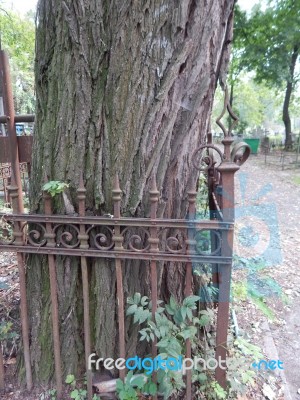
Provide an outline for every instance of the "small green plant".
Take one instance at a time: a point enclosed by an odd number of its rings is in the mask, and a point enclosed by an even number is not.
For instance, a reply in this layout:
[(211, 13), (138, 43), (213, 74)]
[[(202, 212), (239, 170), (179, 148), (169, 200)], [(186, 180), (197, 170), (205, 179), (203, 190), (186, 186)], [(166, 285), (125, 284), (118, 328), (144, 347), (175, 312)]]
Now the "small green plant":
[[(171, 296), (169, 303), (164, 305), (162, 301), (158, 301), (158, 307), (153, 321), (152, 316), (152, 304), (148, 297), (136, 293), (133, 297), (126, 300), (128, 304), (127, 315), (133, 316), (134, 322), (142, 326), (139, 332), (141, 341), (151, 342), (157, 341), (158, 353), (161, 359), (184, 357), (186, 348), (186, 338), (191, 342), (193, 356), (207, 360), (215, 356), (215, 338), (209, 329), (215, 317), (214, 309), (197, 310), (197, 302), (201, 299), (197, 296), (189, 296), (180, 304)], [(246, 339), (240, 337), (232, 341), (229, 347), (228, 380), (230, 384), (228, 390), (224, 390), (215, 380), (212, 371), (198, 366), (193, 372), (192, 377), (197, 398), (211, 400), (235, 399), (239, 395), (245, 393), (249, 385), (253, 385), (256, 372), (249, 367), (254, 360), (258, 360), (263, 357), (259, 348), (249, 343)], [(166, 400), (171, 396), (179, 396), (185, 386), (181, 370), (158, 369), (157, 374), (157, 392), (163, 395)], [(149, 372), (142, 371), (140, 376), (139, 387), (132, 382), (133, 375), (132, 371), (127, 376), (124, 383), (119, 380), (117, 386), (118, 395), (121, 400), (137, 400), (140, 394), (152, 394), (148, 387), (142, 383), (143, 379), (149, 379)], [(156, 385), (149, 380), (148, 383), (154, 391)], [(201, 330), (201, 343), (198, 334)]]
[(292, 181), (293, 181), (294, 184), (299, 185), (300, 185), (300, 176), (294, 176)]
[[(145, 384), (147, 383), (147, 378), (143, 375), (138, 375), (134, 376), (132, 371), (130, 371), (125, 378), (125, 379), (124, 383), (121, 379), (118, 379), (116, 385), (116, 389), (118, 396), (120, 400), (138, 400), (139, 398), (139, 394), (142, 393), (142, 389), (145, 388)], [(154, 383), (155, 389), (151, 394), (155, 394), (156, 392), (156, 386)]]
[[(67, 376), (65, 382), (66, 383), (71, 386), (72, 390), (70, 394), (70, 398), (76, 400), (83, 400), (87, 399), (87, 390), (80, 387), (78, 387), (78, 385), (74, 375), (70, 374), (68, 375)], [(92, 399), (93, 400), (99, 400), (100, 398), (95, 394)]]
[[(74, 375), (70, 374), (71, 375), (67, 375), (65, 382), (66, 384), (70, 385), (71, 389), (71, 391), (68, 398), (70, 398), (76, 400), (86, 400), (87, 398), (87, 390), (82, 388), (83, 387), (79, 387), (78, 383), (76, 380)], [(39, 400), (57, 400), (57, 390), (55, 389), (50, 389), (46, 391), (39, 395)], [(99, 396), (95, 394), (92, 398), (92, 400), (101, 400)]]
[(202, 219), (207, 218), (209, 212), (208, 209), (208, 189), (207, 178), (205, 174), (201, 174), (198, 181), (198, 188), (196, 204), (197, 210), (197, 218), (198, 218)]
[(241, 395), (245, 394), (248, 385), (252, 386), (255, 382), (254, 379), (257, 373), (248, 366), (252, 364), (253, 360), (257, 362), (264, 357), (259, 347), (249, 343), (249, 341), (242, 337), (236, 338), (238, 339), (233, 340), (233, 344), (230, 348), (230, 352), (228, 359), (228, 366), (227, 377), (230, 382), (230, 389), (229, 393), (233, 396), (238, 394)]
[(61, 181), (50, 181), (44, 184), (42, 189), (47, 192), (53, 197), (54, 197), (58, 194), (62, 193), (65, 189), (69, 187), (70, 186), (66, 183)]
[(252, 258), (246, 258), (234, 256), (234, 268), (245, 269), (247, 272), (247, 278), (240, 282), (233, 283), (233, 291), (232, 293), (235, 300), (240, 301), (244, 301), (249, 298), (263, 314), (271, 321), (275, 320), (276, 318), (275, 314), (271, 307), (266, 303), (266, 298), (275, 295), (280, 298), (283, 302), (287, 302), (283, 294), (279, 284), (272, 278), (268, 276), (265, 272), (267, 269), (266, 261), (260, 257)]
[(0, 325), (0, 341), (2, 341), (16, 338), (19, 335), (14, 331), (12, 331), (12, 323), (10, 322), (2, 322)]
[[(148, 297), (136, 293), (133, 298), (128, 298), (126, 302), (130, 305), (127, 311), (127, 315), (132, 315), (135, 323), (147, 325), (139, 331), (140, 335), (140, 340), (150, 342), (156, 340), (159, 351), (159, 355), (161, 359), (174, 358), (178, 359), (184, 356), (186, 348), (186, 341), (188, 338), (195, 352), (197, 351), (197, 333), (199, 328), (203, 328), (209, 325), (214, 315), (213, 310), (202, 310), (195, 315), (197, 308), (197, 302), (201, 299), (197, 296), (188, 296), (180, 305), (172, 295), (169, 303), (162, 307), (162, 301), (158, 301), (158, 307), (155, 316), (155, 320), (152, 320), (152, 303)], [(163, 394), (165, 400), (172, 395), (179, 395), (185, 386), (183, 378), (182, 371), (178, 371), (169, 369), (158, 369), (157, 376), (158, 392)], [(144, 389), (145, 394), (149, 392)]]

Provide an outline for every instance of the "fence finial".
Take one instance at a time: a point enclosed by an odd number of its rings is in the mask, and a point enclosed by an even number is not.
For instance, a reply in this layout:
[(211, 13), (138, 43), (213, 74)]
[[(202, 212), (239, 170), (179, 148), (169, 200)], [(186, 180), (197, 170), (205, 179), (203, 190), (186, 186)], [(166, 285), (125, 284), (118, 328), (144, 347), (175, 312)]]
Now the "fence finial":
[(157, 210), (157, 206), (159, 199), (159, 192), (157, 188), (156, 179), (155, 174), (153, 174), (151, 180), (151, 187), (149, 191), (151, 204), (151, 218), (154, 219), (156, 218)]
[(121, 195), (122, 191), (120, 188), (118, 173), (116, 173), (114, 181), (114, 184), (112, 192), (114, 205), (114, 217), (116, 218), (120, 218), (120, 209)]
[(79, 184), (79, 189), (83, 190), (82, 189), (86, 190), (85, 189), (83, 177), (83, 173), (81, 169), (80, 173)]

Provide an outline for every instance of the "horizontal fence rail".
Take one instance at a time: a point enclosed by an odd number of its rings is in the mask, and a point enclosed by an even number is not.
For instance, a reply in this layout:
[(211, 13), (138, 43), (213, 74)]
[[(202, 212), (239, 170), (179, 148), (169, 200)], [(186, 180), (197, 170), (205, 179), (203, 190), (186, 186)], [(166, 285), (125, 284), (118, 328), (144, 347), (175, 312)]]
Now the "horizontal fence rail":
[[(118, 258), (152, 259), (170, 261), (192, 261), (216, 263), (227, 263), (232, 259), (228, 257), (221, 257), (220, 252), (222, 245), (221, 231), (233, 231), (233, 224), (216, 221), (182, 220), (149, 219), (141, 218), (72, 217), (53, 215), (9, 215), (0, 213), (1, 222), (6, 226), (2, 235), (6, 239), (0, 239), (0, 249), (20, 251), (24, 253), (57, 254), (92, 257), (113, 258)], [(208, 248), (208, 237), (214, 237), (217, 244), (214, 250)], [(158, 240), (157, 248), (154, 253), (150, 246), (151, 236)], [(17, 223), (23, 223), (22, 232), (13, 228)], [(115, 247), (116, 240), (123, 246), (118, 251)], [(116, 226), (120, 229), (119, 237), (114, 234)], [(80, 232), (80, 225), (84, 225), (84, 230)], [(13, 230), (10, 234), (8, 228)], [(22, 235), (22, 240), (17, 239)]]
[[(0, 213), (0, 218), (6, 227), (2, 235), (6, 239), (0, 239), (0, 250), (9, 250), (20, 251), (24, 253), (50, 254), (107, 258), (121, 257), (125, 259), (131, 258), (149, 260), (197, 262), (226, 264), (231, 261), (231, 257), (221, 257), (222, 242), (221, 231), (233, 231), (233, 224), (214, 221), (208, 221), (200, 222), (196, 220), (155, 220), (147, 219), (91, 217), (83, 218), (79, 217), (35, 215), (9, 215)], [(25, 222), (21, 231), (13, 229), (10, 238), (7, 227), (13, 227), (20, 222)], [(217, 244), (214, 250), (208, 248), (208, 237), (214, 237)], [(157, 239), (157, 249), (153, 252), (150, 245), (152, 236)], [(114, 232), (117, 225), (120, 230), (120, 236), (116, 237)], [(122, 248), (115, 249), (116, 242), (122, 244)], [(80, 225), (84, 225), (84, 230), (80, 233)], [(175, 230), (174, 234), (169, 232)]]

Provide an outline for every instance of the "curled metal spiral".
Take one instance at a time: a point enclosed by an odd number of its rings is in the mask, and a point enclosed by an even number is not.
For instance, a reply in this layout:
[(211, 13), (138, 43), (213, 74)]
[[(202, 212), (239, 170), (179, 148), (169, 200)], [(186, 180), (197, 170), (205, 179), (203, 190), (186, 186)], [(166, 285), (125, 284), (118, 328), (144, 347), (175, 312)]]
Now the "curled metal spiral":
[(159, 232), (158, 236), (160, 240), (160, 250), (163, 251), (174, 254), (180, 254), (185, 253), (186, 249), (186, 238), (183, 233), (183, 232), (178, 230), (170, 235), (168, 228), (164, 228)]
[(244, 142), (239, 142), (234, 145), (231, 151), (231, 160), (238, 165), (242, 165), (248, 158), (250, 154), (250, 146)]
[[(213, 229), (209, 229), (205, 228), (206, 229), (201, 229), (195, 232), (194, 236), (194, 240), (196, 241), (195, 249), (198, 254), (203, 255), (208, 255), (210, 256), (218, 254), (221, 249), (222, 243), (222, 241), (221, 236), (219, 232)], [(215, 248), (213, 251), (211, 248), (212, 236), (214, 236), (216, 240), (215, 241)]]
[(124, 238), (125, 248), (129, 249), (135, 252), (144, 252), (149, 250), (150, 248), (150, 244), (148, 240), (150, 238), (150, 234), (148, 230), (144, 228), (140, 227), (135, 229), (138, 229), (138, 232), (133, 234), (131, 230), (135, 228), (127, 227), (121, 233)]
[[(57, 244), (67, 248), (75, 248), (79, 246), (80, 242), (81, 241), (77, 238), (80, 232), (78, 227), (72, 224), (59, 224), (54, 227), (53, 232), (56, 233), (56, 242)], [(63, 229), (63, 233), (58, 231), (60, 227)]]
[(177, 238), (172, 236), (166, 239), (166, 246), (167, 250), (171, 253), (183, 253), (184, 251), (183, 243)]
[(23, 227), (22, 230), (28, 229), (27, 235), (26, 236), (29, 243), (33, 246), (39, 247), (42, 246), (46, 245), (47, 241), (47, 240), (44, 236), (46, 233), (46, 229), (44, 225), (40, 223), (35, 223), (33, 229), (30, 229), (26, 223)]
[[(205, 172), (210, 168), (214, 166), (219, 165), (224, 158), (224, 154), (222, 152), (219, 148), (212, 144), (203, 144), (195, 150), (192, 157), (192, 161), (193, 165), (196, 169), (200, 171)], [(219, 155), (220, 159), (218, 161), (214, 156), (214, 151)], [(207, 150), (206, 154), (205, 155), (205, 150)]]
[(92, 226), (86, 232), (89, 237), (89, 242), (91, 247), (95, 247), (100, 250), (102, 251), (106, 251), (111, 249), (114, 247), (113, 236), (113, 228), (106, 226), (96, 227), (98, 226)]

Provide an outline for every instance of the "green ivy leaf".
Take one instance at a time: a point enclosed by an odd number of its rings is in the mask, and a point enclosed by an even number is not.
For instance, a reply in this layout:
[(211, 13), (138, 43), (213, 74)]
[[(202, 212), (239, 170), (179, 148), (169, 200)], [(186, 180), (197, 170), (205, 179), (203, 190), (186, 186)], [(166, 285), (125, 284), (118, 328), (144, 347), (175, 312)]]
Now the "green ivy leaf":
[(138, 308), (136, 304), (131, 305), (127, 310), (126, 313), (127, 316), (131, 315), (135, 313), (137, 309)]
[(71, 375), (67, 375), (65, 382), (66, 383), (68, 384), (72, 384), (75, 380), (75, 376), (70, 374)]
[(145, 382), (145, 380), (143, 376), (139, 375), (140, 376), (133, 376), (130, 381), (130, 384), (133, 386), (135, 386), (139, 388), (140, 389), (144, 386)]
[(139, 293), (135, 293), (134, 296), (133, 300), (134, 298), (134, 303), (138, 305), (139, 305), (141, 298), (141, 294)]
[(122, 380), (121, 379), (117, 379), (116, 384), (116, 389), (118, 390), (122, 390), (124, 386), (124, 384)]
[(70, 395), (71, 398), (73, 399), (77, 399), (79, 396), (79, 391), (76, 389), (72, 391)]

